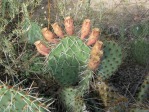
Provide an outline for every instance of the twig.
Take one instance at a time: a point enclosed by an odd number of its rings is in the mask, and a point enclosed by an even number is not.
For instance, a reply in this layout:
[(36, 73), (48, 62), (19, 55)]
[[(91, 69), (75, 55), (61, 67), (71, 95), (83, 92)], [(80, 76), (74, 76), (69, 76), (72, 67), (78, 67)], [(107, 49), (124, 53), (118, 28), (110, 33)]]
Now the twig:
[(48, 30), (50, 27), (50, 0), (48, 0)]

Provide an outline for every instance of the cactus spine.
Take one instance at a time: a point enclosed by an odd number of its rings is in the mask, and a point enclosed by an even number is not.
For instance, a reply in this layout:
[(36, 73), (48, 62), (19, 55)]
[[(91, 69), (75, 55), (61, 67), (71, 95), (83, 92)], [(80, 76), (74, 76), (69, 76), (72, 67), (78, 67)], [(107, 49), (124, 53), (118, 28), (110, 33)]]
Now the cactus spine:
[(3, 84), (1, 85), (0, 86), (0, 110), (3, 112), (10, 112), (8, 111), (14, 112), (18, 111), (19, 112), (37, 112), (35, 111), (42, 112), (48, 112), (48, 110), (46, 106), (40, 102), (42, 100), (39, 98), (37, 98), (30, 95), (29, 94), (27, 91), (26, 94), (23, 90), (19, 89), (15, 89), (14, 87), (8, 86), (4, 84)]

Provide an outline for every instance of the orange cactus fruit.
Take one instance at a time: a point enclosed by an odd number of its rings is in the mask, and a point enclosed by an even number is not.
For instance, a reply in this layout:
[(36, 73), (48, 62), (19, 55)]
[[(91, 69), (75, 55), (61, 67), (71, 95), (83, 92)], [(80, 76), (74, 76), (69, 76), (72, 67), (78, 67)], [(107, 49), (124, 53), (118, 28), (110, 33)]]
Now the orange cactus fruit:
[(103, 43), (101, 41), (97, 41), (93, 47), (91, 51), (91, 55), (90, 58), (88, 65), (88, 67), (92, 70), (96, 70), (98, 68), (101, 58), (103, 55), (103, 51), (101, 50), (102, 48)]
[(89, 33), (90, 33), (91, 21), (89, 19), (85, 19), (82, 25), (81, 34), (81, 40), (84, 40)]
[(68, 35), (73, 35), (74, 33), (74, 28), (73, 19), (69, 16), (64, 19), (64, 24), (66, 32)]
[(99, 54), (99, 56), (94, 56), (90, 58), (88, 65), (89, 69), (94, 70), (98, 69), (98, 67), (100, 63), (101, 58), (103, 54), (103, 51), (100, 51)]
[(52, 23), (52, 27), (54, 31), (54, 32), (58, 37), (63, 38), (64, 38), (64, 35), (62, 29), (58, 24), (57, 22), (53, 24)]
[(49, 54), (50, 50), (49, 48), (48, 48), (43, 44), (42, 43), (40, 40), (38, 42), (37, 40), (34, 44), (36, 47), (38, 52), (43, 55), (46, 56)]
[(99, 28), (94, 28), (91, 33), (88, 39), (87, 45), (89, 46), (94, 44), (95, 42), (96, 44), (96, 40), (97, 41), (100, 34), (100, 32)]
[(98, 55), (99, 55), (100, 52), (102, 48), (103, 44), (103, 42), (101, 41), (97, 41), (94, 45), (91, 51), (91, 56)]
[(43, 31), (41, 31), (45, 39), (49, 42), (54, 43), (58, 43), (58, 40), (56, 39), (54, 34), (50, 31), (49, 31), (47, 27), (46, 27), (41, 30)]

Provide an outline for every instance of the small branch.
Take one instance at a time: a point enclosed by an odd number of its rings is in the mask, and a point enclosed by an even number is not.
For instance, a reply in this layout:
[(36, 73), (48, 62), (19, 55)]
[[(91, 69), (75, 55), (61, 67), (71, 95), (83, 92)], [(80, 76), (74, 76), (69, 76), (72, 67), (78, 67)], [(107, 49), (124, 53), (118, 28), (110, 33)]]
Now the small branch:
[(48, 30), (50, 27), (50, 0), (48, 0)]

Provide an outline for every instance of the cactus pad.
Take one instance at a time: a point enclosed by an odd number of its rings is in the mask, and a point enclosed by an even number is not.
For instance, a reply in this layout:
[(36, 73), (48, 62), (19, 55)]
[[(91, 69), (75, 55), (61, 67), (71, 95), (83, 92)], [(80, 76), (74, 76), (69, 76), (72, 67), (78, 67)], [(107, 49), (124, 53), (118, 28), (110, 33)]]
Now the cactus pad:
[(131, 50), (133, 58), (140, 64), (142, 65), (146, 65), (149, 61), (149, 42), (148, 42), (144, 39), (137, 39), (132, 45), (132, 50)]
[(138, 101), (142, 102), (142, 103), (148, 100), (149, 98), (149, 74), (145, 79), (142, 85), (141, 84), (141, 89), (138, 95)]
[(103, 55), (104, 54), (101, 62), (99, 66), (98, 72), (99, 70), (98, 74), (103, 80), (107, 79), (117, 70), (119, 65), (121, 64), (122, 60), (122, 53), (121, 48), (116, 42), (112, 41), (106, 41), (104, 42), (103, 53), (104, 51)]
[(84, 69), (87, 64), (90, 54), (90, 48), (82, 42), (79, 38), (70, 36), (72, 37), (67, 37), (61, 40), (61, 41), (57, 46), (57, 47), (52, 50), (49, 56), (49, 62), (48, 67), (50, 70), (52, 74), (57, 81), (64, 86), (65, 85), (69, 86), (70, 85), (74, 84), (78, 81), (79, 77), (78, 76)]
[(3, 112), (17, 112), (15, 111), (20, 112), (37, 112), (35, 111), (42, 112), (47, 112), (45, 106), (44, 108), (43, 104), (40, 103), (40, 100), (39, 102), (37, 97), (36, 99), (34, 96), (34, 98), (27, 94), (23, 94), (25, 93), (20, 90), (16, 90), (12, 87), (11, 87), (4, 85), (0, 85), (0, 110)]
[(99, 95), (102, 100), (105, 107), (110, 108), (115, 107), (116, 110), (116, 107), (120, 104), (125, 103), (123, 102), (127, 102), (127, 98), (126, 98), (118, 93), (116, 89), (115, 89), (111, 86), (110, 86), (106, 83), (102, 81), (97, 81), (95, 87), (96, 87), (96, 91), (98, 91)]
[(86, 107), (82, 97), (82, 95), (77, 89), (71, 88), (67, 88), (63, 89), (60, 95), (60, 97), (65, 106), (67, 110), (67, 112), (84, 112), (86, 109)]

